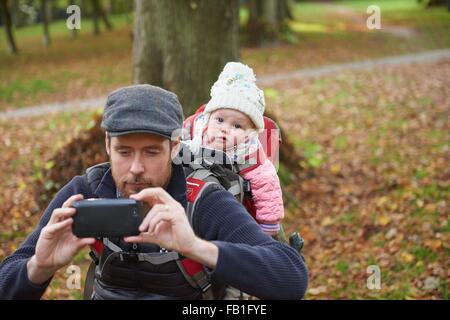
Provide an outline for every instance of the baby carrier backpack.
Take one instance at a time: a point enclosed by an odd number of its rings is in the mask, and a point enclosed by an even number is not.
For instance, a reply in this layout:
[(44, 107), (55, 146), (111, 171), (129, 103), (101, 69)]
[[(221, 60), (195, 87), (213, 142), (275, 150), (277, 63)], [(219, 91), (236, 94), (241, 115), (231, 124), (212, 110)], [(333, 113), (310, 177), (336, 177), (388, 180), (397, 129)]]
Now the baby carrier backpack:
[[(123, 250), (118, 244), (121, 239), (104, 239), (98, 239), (91, 247), (90, 255), (92, 259), (86, 278), (84, 293), (84, 299), (92, 299), (96, 280), (108, 283), (119, 283), (124, 287), (138, 287), (162, 295), (171, 296), (177, 299), (222, 299), (225, 294), (225, 285), (211, 282), (210, 277), (204, 266), (197, 262), (182, 256), (176, 252), (157, 247), (148, 249), (143, 253), (133, 247), (128, 250)], [(224, 153), (214, 150), (205, 150), (198, 155), (194, 155), (185, 144), (181, 144), (179, 156), (173, 160), (182, 162), (186, 178), (187, 189), (186, 193), (187, 201), (186, 215), (194, 229), (195, 215), (198, 201), (203, 193), (207, 193), (209, 188), (219, 184), (233, 195), (238, 201), (242, 203), (250, 214), (255, 218), (255, 209), (252, 202), (250, 184), (238, 174), (246, 170), (250, 170), (263, 162), (266, 156), (275, 164), (278, 160), (278, 148), (281, 141), (278, 126), (270, 119), (265, 116), (265, 126), (268, 130), (260, 137), (261, 145), (266, 147), (264, 153), (260, 150), (246, 159), (246, 162), (238, 165), (233, 163)], [(104, 175), (111, 169), (109, 163), (102, 163), (89, 168), (83, 176), (85, 184), (92, 193), (90, 197), (97, 197), (95, 191)], [(299, 252), (303, 246), (303, 239), (295, 231), (287, 241), (282, 226), (280, 232), (273, 238), (284, 243), (288, 243)], [(194, 115), (186, 119), (183, 124), (186, 133), (192, 131), (195, 119), (203, 110), (203, 105)], [(161, 276), (165, 277), (166, 281), (163, 288), (159, 284)], [(136, 265), (141, 262), (145, 262), (136, 271)]]
[[(241, 175), (247, 171), (249, 171), (260, 165), (268, 158), (276, 168), (278, 167), (279, 153), (279, 147), (281, 143), (281, 135), (279, 127), (273, 120), (268, 117), (264, 116), (264, 130), (258, 134), (260, 145), (257, 151), (247, 155), (242, 163), (234, 163), (224, 153), (217, 150), (212, 150), (204, 148), (196, 155), (192, 154), (187, 146), (182, 144), (180, 154), (180, 158), (184, 166), (187, 183), (188, 207), (188, 216), (192, 216), (189, 211), (195, 209), (196, 200), (203, 191), (202, 190), (207, 184), (214, 183), (219, 183), (227, 190), (232, 193), (237, 200), (242, 203), (252, 217), (256, 218), (256, 210), (252, 199), (250, 183), (244, 179)], [(201, 105), (197, 111), (183, 122), (183, 127), (182, 140), (189, 140), (193, 138), (197, 117), (203, 113), (205, 105)], [(283, 227), (281, 223), (279, 233), (273, 237), (278, 241), (289, 244), (300, 252), (304, 242), (298, 232), (293, 232), (287, 240)]]

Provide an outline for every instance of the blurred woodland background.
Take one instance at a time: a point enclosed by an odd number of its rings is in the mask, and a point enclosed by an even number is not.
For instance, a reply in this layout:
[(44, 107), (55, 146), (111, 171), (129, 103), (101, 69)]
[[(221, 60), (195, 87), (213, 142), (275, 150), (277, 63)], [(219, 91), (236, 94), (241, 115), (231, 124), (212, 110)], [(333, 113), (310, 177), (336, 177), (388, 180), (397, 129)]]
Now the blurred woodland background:
[[(33, 229), (55, 192), (75, 175), (82, 174), (87, 166), (106, 160), (99, 122), (105, 98), (111, 90), (134, 83), (151, 83), (177, 92), (187, 117), (209, 99), (209, 89), (227, 61), (242, 61), (254, 69), (260, 86), (265, 92), (267, 113), (280, 125), (283, 135), (279, 175), (282, 181), (286, 211), (285, 227), (289, 233), (297, 229), (305, 239), (304, 255), (310, 271), (310, 283), (306, 299), (449, 299), (450, 249), (449, 241), (450, 167), (450, 0), (353, 0), (319, 1), (269, 0), (172, 0), (168, 1), (84, 0), (0, 0), (0, 206), (0, 261), (13, 252)], [(66, 289), (67, 274), (61, 269), (46, 292), (44, 299), (82, 299), (82, 290)], [(381, 271), (381, 289), (369, 290), (366, 284), (369, 265), (377, 265)], [(66, 24), (70, 4), (81, 8), (81, 30), (69, 30)], [(368, 29), (366, 22), (373, 13), (366, 12), (370, 4), (380, 7), (381, 29)], [(84, 277), (90, 259), (85, 249), (72, 262), (82, 268)]]

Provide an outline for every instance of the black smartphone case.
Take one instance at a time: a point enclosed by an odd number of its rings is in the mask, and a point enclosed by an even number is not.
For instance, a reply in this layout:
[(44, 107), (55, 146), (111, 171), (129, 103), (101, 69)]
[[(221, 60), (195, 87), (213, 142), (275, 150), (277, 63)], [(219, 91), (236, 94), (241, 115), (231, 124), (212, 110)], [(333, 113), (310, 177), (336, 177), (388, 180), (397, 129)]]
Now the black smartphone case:
[(89, 237), (122, 237), (136, 235), (140, 233), (138, 229), (143, 219), (143, 207), (141, 202), (131, 199), (87, 199), (74, 202), (73, 207), (77, 210), (73, 218), (72, 231), (74, 235), (80, 238)]

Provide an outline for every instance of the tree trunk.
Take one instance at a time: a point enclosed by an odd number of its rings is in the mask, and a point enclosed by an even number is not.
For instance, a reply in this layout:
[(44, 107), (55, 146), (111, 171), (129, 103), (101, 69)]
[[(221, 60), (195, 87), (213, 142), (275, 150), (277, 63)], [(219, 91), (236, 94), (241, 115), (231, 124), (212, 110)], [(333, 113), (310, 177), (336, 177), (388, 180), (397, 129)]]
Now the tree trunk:
[(100, 33), (99, 29), (99, 25), (98, 18), (101, 18), (103, 22), (108, 30), (112, 30), (113, 28), (112, 24), (110, 22), (104, 9), (103, 9), (99, 0), (92, 0), (93, 11), (94, 19), (94, 34), (96, 34), (96, 35)]
[(98, 0), (93, 0), (91, 1), (92, 5), (92, 10), (93, 28), (93, 33), (94, 35), (98, 35), (100, 34), (99, 17), (99, 13), (98, 9), (99, 5), (98, 4)]
[(10, 53), (16, 54), (18, 51), (17, 47), (15, 43), (12, 27), (12, 22), (7, 0), (0, 0), (0, 7), (2, 14), (2, 19), (4, 23), (8, 48)]
[(48, 4), (49, 6), (48, 0), (41, 0), (41, 12), (42, 16), (43, 32), (43, 44), (47, 47), (49, 46), (51, 42), (50, 38), (49, 29)]
[(277, 2), (281, 2), (283, 1), (273, 0), (266, 0), (262, 1), (262, 14), (260, 18), (264, 21), (269, 25), (274, 25), (274, 26), (278, 24), (278, 11)]
[(149, 0), (136, 0), (136, 15), (133, 52), (134, 66), (134, 83), (148, 83), (165, 88), (177, 94), (183, 107), (186, 116), (191, 114), (202, 104), (208, 101), (211, 86), (216, 80), (226, 62), (239, 60), (238, 39), (238, 0), (223, 0), (217, 1), (201, 0), (193, 1), (175, 0), (169, 1)]
[(102, 9), (100, 6), (100, 15), (102, 19), (103, 22), (108, 30), (112, 30), (113, 28), (113, 26), (109, 20), (106, 11)]
[(70, 37), (72, 39), (76, 39), (77, 37), (77, 28), (76, 30), (75, 28), (71, 30)]
[(445, 5), (446, 1), (447, 0), (428, 0), (427, 5), (428, 7), (433, 6)]
[(15, 27), (15, 28), (19, 28), (25, 26), (26, 24), (27, 17), (25, 13), (21, 11), (20, 6), (20, 1), (12, 1), (10, 4), (10, 12), (12, 23)]
[(109, 20), (105, 11), (103, 10), (100, 11), (102, 20), (108, 30), (112, 30), (113, 28), (113, 26)]
[(265, 42), (271, 42), (277, 39), (280, 33), (283, 32), (286, 27), (286, 19), (293, 19), (289, 9), (288, 0), (251, 0), (248, 2), (248, 6), (250, 13), (249, 21), (246, 28), (247, 42), (249, 45), (256, 46), (263, 44)]
[(110, 14), (114, 14), (118, 13), (117, 10), (117, 4), (115, 0), (109, 0), (108, 5), (108, 13)]

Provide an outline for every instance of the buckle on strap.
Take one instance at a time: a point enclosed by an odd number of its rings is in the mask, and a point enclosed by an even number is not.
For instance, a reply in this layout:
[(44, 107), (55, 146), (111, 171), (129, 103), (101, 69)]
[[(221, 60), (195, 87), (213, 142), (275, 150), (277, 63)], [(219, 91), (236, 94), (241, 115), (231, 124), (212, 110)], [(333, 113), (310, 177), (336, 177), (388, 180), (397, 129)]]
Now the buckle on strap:
[(146, 262), (150, 263), (154, 265), (160, 265), (172, 261), (178, 260), (179, 256), (177, 252), (171, 251), (173, 252), (153, 253), (147, 253), (127, 252), (123, 252), (119, 253), (120, 261), (137, 262)]
[(200, 285), (200, 290), (201, 288), (202, 293), (204, 293), (211, 289), (212, 284), (209, 280), (208, 282), (206, 282), (202, 285)]
[(160, 265), (168, 262), (180, 260), (178, 259), (180, 258), (178, 253), (174, 251), (173, 251), (168, 252), (148, 253), (137, 253), (138, 262), (139, 261), (145, 261), (150, 263), (154, 265)]
[(119, 253), (120, 260), (123, 261), (131, 262), (135, 262), (139, 261), (138, 255), (137, 253), (129, 252), (123, 252)]
[(245, 193), (247, 193), (251, 194), (251, 185), (249, 181), (247, 180), (243, 180), (243, 188)]
[(194, 275), (193, 278), (201, 290), (203, 300), (213, 300), (214, 298), (213, 292), (212, 289), (212, 283), (209, 275), (203, 267), (203, 270)]
[(95, 265), (98, 265), (99, 263), (99, 258), (94, 251), (90, 251), (89, 254), (93, 261)]
[(103, 238), (103, 244), (112, 251), (115, 252), (122, 252), (123, 250), (118, 246), (112, 242), (107, 238)]
[(202, 265), (189, 259), (182, 260), (178, 260), (177, 263), (181, 272), (187, 281), (193, 288), (197, 288), (201, 289), (202, 293), (208, 292), (211, 288), (211, 280), (209, 275), (206, 271)]

